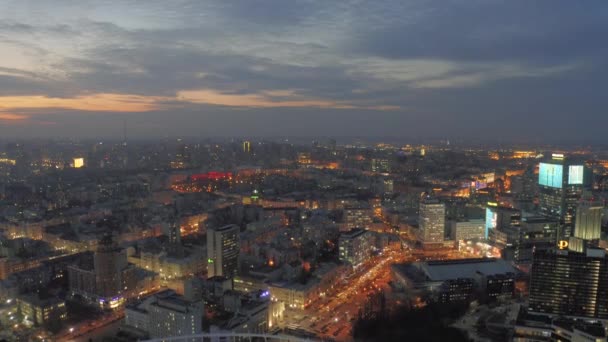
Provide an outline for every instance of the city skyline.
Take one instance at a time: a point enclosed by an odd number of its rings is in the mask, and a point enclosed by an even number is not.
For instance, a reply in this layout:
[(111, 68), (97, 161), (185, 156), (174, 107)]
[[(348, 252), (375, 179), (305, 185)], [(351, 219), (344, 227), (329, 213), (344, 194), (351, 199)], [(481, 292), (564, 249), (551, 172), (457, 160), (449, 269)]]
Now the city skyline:
[(485, 141), (555, 142), (562, 140), (599, 143), (608, 118), (603, 112), (608, 103), (602, 91), (608, 53), (601, 39), (608, 30), (608, 5), (599, 1), (576, 3), (561, 1), (540, 1), (533, 5), (510, 1), (385, 1), (361, 3), (316, 1), (296, 2), (271, 1), (254, 4), (246, 1), (152, 2), (137, 5), (111, 1), (67, 3), (2, 1), (0, 44), (4, 56), (0, 65), (0, 136), (9, 138), (56, 137), (123, 137), (123, 123), (127, 121), (130, 138), (149, 138), (171, 136), (266, 136), (454, 137)]

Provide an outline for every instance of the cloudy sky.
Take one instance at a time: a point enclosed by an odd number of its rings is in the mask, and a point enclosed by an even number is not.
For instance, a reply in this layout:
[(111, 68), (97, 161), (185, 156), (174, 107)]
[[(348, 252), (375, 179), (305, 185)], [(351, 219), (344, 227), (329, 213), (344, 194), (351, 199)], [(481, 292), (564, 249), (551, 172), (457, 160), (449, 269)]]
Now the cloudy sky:
[(0, 0), (0, 137), (68, 136), (81, 137), (121, 136), (125, 119), (131, 136), (152, 137), (175, 136), (328, 136), (463, 137), (510, 140), (559, 139), (603, 141), (608, 124), (608, 1), (445, 0), (249, 0), (143, 1), (81, 0), (48, 1)]

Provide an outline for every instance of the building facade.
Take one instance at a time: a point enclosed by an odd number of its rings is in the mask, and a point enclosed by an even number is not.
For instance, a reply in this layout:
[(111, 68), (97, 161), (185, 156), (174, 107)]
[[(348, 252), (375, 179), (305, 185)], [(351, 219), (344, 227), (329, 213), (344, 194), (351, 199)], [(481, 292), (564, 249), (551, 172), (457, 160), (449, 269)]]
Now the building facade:
[(604, 319), (608, 318), (608, 270), (608, 260), (604, 250), (596, 249), (588, 249), (585, 254), (566, 250), (550, 251), (543, 251), (535, 253), (531, 271), (530, 290), (530, 311), (545, 314), (567, 316), (598, 318)]
[(420, 239), (424, 244), (431, 243), (444, 243), (445, 227), (445, 217), (446, 213), (445, 204), (441, 203), (436, 199), (425, 196), (420, 200), (419, 217), (419, 223)]
[(207, 232), (208, 277), (220, 276), (233, 277), (237, 274), (238, 268), (240, 245), (239, 235), (240, 231), (239, 227), (235, 225), (229, 225), (218, 228), (209, 228)]

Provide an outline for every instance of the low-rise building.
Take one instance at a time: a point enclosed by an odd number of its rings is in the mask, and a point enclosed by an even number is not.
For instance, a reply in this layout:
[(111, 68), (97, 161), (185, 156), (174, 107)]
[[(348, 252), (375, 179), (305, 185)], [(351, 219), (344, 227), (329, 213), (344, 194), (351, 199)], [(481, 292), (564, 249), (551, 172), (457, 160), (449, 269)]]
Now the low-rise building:
[(18, 304), (18, 309), (21, 316), (27, 321), (29, 321), (38, 326), (59, 327), (63, 321), (67, 320), (67, 309), (64, 301), (56, 297), (42, 298), (34, 294), (28, 294), (26, 295), (22, 295), (17, 298)]

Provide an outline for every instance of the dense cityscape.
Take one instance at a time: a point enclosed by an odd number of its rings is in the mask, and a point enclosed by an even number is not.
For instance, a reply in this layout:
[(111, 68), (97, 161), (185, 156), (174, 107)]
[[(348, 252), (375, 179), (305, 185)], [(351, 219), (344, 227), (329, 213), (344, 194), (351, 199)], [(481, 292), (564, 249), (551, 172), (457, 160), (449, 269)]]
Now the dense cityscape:
[[(0, 227), (2, 231), (0, 268), (1, 336), (6, 340), (130, 341), (203, 334), (233, 337), (274, 336), (278, 340), (399, 340), (410, 336), (449, 333), (451, 339), (536, 341), (558, 336), (574, 341), (589, 338), (595, 341), (606, 341), (604, 319), (608, 318), (608, 267), (605, 208), (608, 191), (608, 153), (594, 150), (485, 149), (454, 145), (446, 141), (423, 145), (368, 144), (364, 143), (341, 144), (330, 138), (297, 145), (284, 141), (230, 139), (211, 141), (169, 139), (161, 141), (104, 141), (34, 140), (2, 143), (0, 150)], [(384, 326), (400, 315), (436, 313), (442, 322), (399, 323), (388, 330)]]
[(608, 95), (608, 0), (535, 0), (142, 0), (0, 0), (0, 342), (604, 342), (608, 342)]

